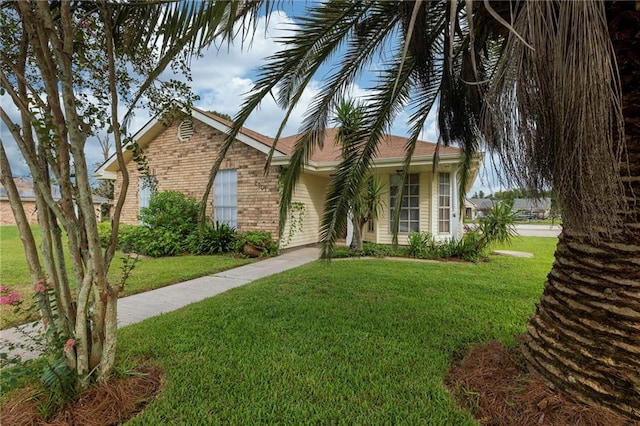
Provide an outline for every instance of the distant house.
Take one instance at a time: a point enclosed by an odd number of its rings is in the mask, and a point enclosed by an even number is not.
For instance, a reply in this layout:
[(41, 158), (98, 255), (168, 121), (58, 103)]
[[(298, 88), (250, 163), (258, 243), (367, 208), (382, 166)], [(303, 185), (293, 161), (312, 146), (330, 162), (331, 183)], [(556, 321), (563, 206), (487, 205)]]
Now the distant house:
[(551, 208), (551, 198), (543, 198), (538, 200), (527, 198), (516, 198), (514, 202), (513, 210), (521, 217), (527, 219), (545, 219), (550, 216)]
[[(298, 134), (278, 140), (268, 176), (263, 173), (266, 158), (274, 143), (273, 139), (244, 127), (227, 154), (216, 177), (212, 193), (207, 202), (207, 214), (214, 220), (232, 225), (240, 231), (259, 230), (271, 232), (274, 237), (278, 235), (279, 193), (279, 175), (288, 167)], [(151, 175), (155, 178), (158, 191), (175, 190), (198, 199), (202, 198), (210, 169), (216, 158), (231, 122), (211, 113), (192, 108), (191, 117), (168, 125), (157, 115), (135, 134), (134, 138), (143, 149)], [(457, 148), (440, 147), (438, 172), (433, 173), (433, 156), (437, 145), (422, 141), (417, 143), (410, 169), (400, 216), (400, 243), (405, 242), (409, 231), (429, 232), (441, 239), (462, 235), (463, 229), (459, 216), (458, 189), (458, 171), (461, 153)], [(326, 192), (329, 180), (341, 160), (341, 151), (334, 141), (337, 129), (329, 129), (325, 132), (324, 147), (316, 150), (308, 159), (293, 196), (293, 201), (298, 208), (292, 214), (299, 215), (296, 219), (301, 225), (290, 234), (289, 221), (282, 235), (287, 237), (280, 246), (295, 247), (318, 242)], [(392, 242), (391, 220), (403, 162), (406, 138), (385, 134), (373, 163), (372, 172), (380, 177), (386, 188), (385, 206), (378, 220), (366, 226), (363, 238), (368, 241), (386, 243)], [(122, 223), (137, 224), (140, 209), (148, 205), (150, 191), (132, 159), (130, 151), (125, 151), (130, 183), (121, 219)], [(116, 159), (113, 155), (96, 172), (95, 177), (115, 180), (115, 194), (116, 200), (122, 188), (122, 176)], [(478, 171), (481, 157), (474, 164), (474, 174)]]
[(474, 220), (476, 219), (477, 211), (477, 206), (473, 201), (469, 199), (465, 199), (464, 202), (464, 218), (470, 220)]
[[(33, 185), (33, 180), (30, 178), (18, 177), (14, 179), (27, 219), (30, 224), (38, 224), (37, 214), (36, 201)], [(0, 225), (16, 225), (15, 219), (11, 208), (8, 195), (6, 190), (0, 183)], [(106, 201), (106, 199), (93, 196), (93, 202), (97, 219), (100, 220), (100, 204)], [(60, 199), (60, 192), (56, 186), (52, 186), (51, 189), (54, 200)]]
[[(545, 219), (549, 217), (551, 209), (551, 198), (543, 198), (538, 200), (529, 198), (517, 198), (513, 200), (513, 211), (517, 213), (517, 216), (522, 219)], [(503, 200), (488, 198), (473, 198), (470, 200), (476, 207), (477, 217), (486, 216), (494, 204), (495, 204)]]

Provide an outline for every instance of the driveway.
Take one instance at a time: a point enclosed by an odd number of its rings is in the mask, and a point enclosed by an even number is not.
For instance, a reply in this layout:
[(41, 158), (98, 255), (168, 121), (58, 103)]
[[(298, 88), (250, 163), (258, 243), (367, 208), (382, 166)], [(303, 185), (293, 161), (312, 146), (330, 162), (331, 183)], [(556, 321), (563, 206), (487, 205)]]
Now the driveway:
[(558, 237), (562, 229), (560, 225), (544, 225), (522, 224), (515, 225), (515, 226), (520, 236), (550, 237)]

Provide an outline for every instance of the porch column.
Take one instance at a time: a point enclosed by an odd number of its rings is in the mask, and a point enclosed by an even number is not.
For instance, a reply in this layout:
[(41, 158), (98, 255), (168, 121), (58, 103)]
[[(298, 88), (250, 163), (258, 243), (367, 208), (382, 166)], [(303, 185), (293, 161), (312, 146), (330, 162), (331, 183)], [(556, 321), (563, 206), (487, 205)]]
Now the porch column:
[(460, 212), (458, 192), (457, 175), (457, 171), (451, 171), (451, 212), (450, 210), (451, 218), (451, 238), (460, 238), (460, 231), (458, 227)]

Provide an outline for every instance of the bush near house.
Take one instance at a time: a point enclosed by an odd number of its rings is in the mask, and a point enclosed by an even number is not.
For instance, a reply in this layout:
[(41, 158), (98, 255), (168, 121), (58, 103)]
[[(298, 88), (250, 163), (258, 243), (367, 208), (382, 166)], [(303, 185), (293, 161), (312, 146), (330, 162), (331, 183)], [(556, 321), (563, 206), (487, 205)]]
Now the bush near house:
[[(277, 254), (278, 246), (269, 233), (261, 231), (249, 231), (238, 234), (233, 227), (220, 223), (207, 223), (201, 231), (198, 220), (200, 204), (193, 198), (176, 191), (165, 191), (152, 195), (148, 207), (142, 209), (139, 218), (142, 224), (138, 226), (121, 224), (119, 228), (118, 249), (124, 252), (130, 252), (153, 257), (173, 256), (187, 254), (209, 255), (226, 253), (234, 251), (241, 253), (246, 242), (264, 248), (262, 256), (271, 256)], [(99, 224), (99, 233), (101, 244), (106, 247), (110, 237), (111, 227), (108, 223)]]
[(189, 238), (189, 250), (192, 254), (209, 255), (226, 253), (232, 251), (235, 247), (236, 241), (238, 237), (235, 228), (223, 223), (217, 222), (213, 224), (207, 224), (201, 232), (193, 232)]
[(458, 259), (475, 262), (486, 258), (488, 249), (492, 246), (498, 244), (509, 245), (511, 241), (517, 234), (514, 224), (512, 206), (507, 203), (500, 203), (493, 206), (488, 216), (483, 219), (478, 229), (468, 232), (459, 240), (454, 238), (441, 241), (437, 240), (430, 232), (413, 232), (409, 234), (406, 246), (394, 246), (379, 244), (365, 243), (361, 252), (352, 252), (346, 249), (338, 248), (334, 254), (336, 258), (357, 256), (392, 257), (409, 257), (423, 259)]

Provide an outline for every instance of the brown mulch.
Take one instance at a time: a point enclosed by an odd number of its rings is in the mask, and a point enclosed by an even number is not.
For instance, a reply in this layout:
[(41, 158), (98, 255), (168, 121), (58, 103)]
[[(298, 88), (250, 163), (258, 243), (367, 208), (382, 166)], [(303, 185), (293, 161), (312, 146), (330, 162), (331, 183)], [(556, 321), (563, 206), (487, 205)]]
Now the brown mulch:
[(473, 348), (465, 358), (455, 364), (445, 381), (447, 386), (463, 409), (469, 410), (482, 425), (501, 426), (539, 426), (543, 425), (562, 426), (625, 426), (640, 425), (640, 423), (618, 415), (606, 409), (591, 407), (560, 394), (547, 386), (539, 376), (526, 371), (518, 348), (507, 350), (498, 342), (491, 343)]
[(64, 409), (52, 420), (46, 421), (40, 417), (39, 408), (40, 402), (38, 395), (34, 395), (33, 389), (25, 389), (12, 397), (0, 406), (0, 424), (5, 425), (25, 425), (52, 426), (73, 425), (94, 426), (117, 425), (131, 418), (142, 410), (146, 404), (156, 396), (162, 387), (162, 371), (159, 367), (149, 366), (144, 368), (137, 374), (124, 378), (113, 379), (108, 382), (86, 390), (74, 401), (66, 405)]

